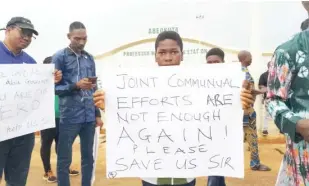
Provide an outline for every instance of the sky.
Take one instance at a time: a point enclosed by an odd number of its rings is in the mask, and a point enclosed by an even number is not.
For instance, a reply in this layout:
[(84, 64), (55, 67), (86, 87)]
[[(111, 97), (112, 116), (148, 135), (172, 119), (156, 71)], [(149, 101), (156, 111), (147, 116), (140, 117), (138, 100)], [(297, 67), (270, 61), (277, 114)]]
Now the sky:
[[(143, 23), (148, 19), (147, 26), (149, 26), (153, 23), (164, 23), (167, 17), (172, 20), (180, 20), (188, 23), (188, 29), (192, 29), (191, 37), (199, 39), (228, 48), (242, 49), (250, 47), (251, 27), (252, 21), (251, 16), (252, 6), (258, 6), (261, 26), (259, 30), (261, 39), (262, 52), (272, 52), (276, 46), (285, 41), (295, 34), (300, 31), (300, 23), (307, 18), (307, 14), (299, 1), (265, 2), (256, 3), (241, 1), (195, 1), (158, 0), (146, 1), (138, 0), (130, 1), (90, 0), (86, 1), (78, 0), (68, 0), (62, 1), (58, 0), (48, 1), (29, 0), (25, 1), (19, 0), (15, 0), (13, 4), (22, 5), (11, 8), (2, 9), (0, 13), (0, 26), (4, 27), (11, 17), (16, 16), (23, 16), (29, 18), (33, 23), (40, 34), (37, 38), (26, 51), (30, 54), (40, 63), (46, 57), (53, 54), (58, 50), (67, 46), (69, 42), (66, 36), (70, 23), (74, 21), (81, 21), (86, 25), (89, 38), (86, 49), (95, 56), (102, 53), (109, 51), (118, 46), (134, 40), (137, 38), (143, 38), (150, 37), (135, 29), (141, 28)], [(190, 21), (190, 17), (201, 14), (204, 15), (204, 20), (198, 22)], [(0, 40), (5, 36), (3, 30), (0, 34)]]

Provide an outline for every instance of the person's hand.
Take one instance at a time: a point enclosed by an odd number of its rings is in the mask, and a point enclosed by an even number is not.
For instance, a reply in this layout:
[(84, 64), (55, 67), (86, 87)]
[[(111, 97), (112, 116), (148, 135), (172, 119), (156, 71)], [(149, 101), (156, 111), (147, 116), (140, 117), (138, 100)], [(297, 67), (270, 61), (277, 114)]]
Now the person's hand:
[(249, 90), (251, 90), (252, 89), (252, 85), (248, 80), (244, 80), (242, 86), (242, 88)]
[(264, 87), (264, 86), (260, 88), (260, 92), (261, 91), (264, 93), (268, 92), (267, 91), (267, 87)]
[(96, 127), (100, 127), (101, 130), (103, 126), (104, 125), (102, 119), (100, 117), (96, 117)]
[(254, 103), (255, 99), (255, 96), (252, 95), (251, 91), (246, 89), (242, 89), (240, 96), (241, 97), (242, 107), (244, 110), (250, 108), (250, 106)]
[(91, 81), (90, 82), (88, 78), (85, 78), (81, 79), (78, 83), (77, 81), (76, 86), (80, 89), (85, 90), (89, 90), (93, 88), (92, 82)]
[(258, 95), (266, 93), (267, 92), (265, 92), (262, 90), (252, 89), (252, 91), (251, 91), (253, 95)]
[(54, 79), (55, 83), (59, 83), (62, 79), (62, 71), (61, 70), (57, 70), (57, 68), (54, 72)]
[(304, 120), (299, 120), (296, 125), (296, 132), (300, 134), (304, 139), (305, 141), (309, 142), (309, 119), (302, 119)]
[(245, 110), (249, 108), (250, 108), (253, 103), (254, 103), (255, 99), (256, 96), (252, 93), (253, 85), (252, 83), (247, 80), (244, 80), (242, 85), (241, 98), (241, 99), (243, 110), (247, 111)]
[(105, 109), (105, 95), (104, 91), (100, 90), (97, 90), (93, 95), (94, 102), (95, 106), (103, 110)]

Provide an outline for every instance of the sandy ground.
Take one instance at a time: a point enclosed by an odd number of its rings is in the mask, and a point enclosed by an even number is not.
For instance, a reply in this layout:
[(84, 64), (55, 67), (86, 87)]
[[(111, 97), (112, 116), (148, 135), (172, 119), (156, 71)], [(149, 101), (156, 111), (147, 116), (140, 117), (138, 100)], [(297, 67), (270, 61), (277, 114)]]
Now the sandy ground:
[[(272, 168), (272, 172), (255, 172), (250, 170), (248, 165), (249, 161), (249, 153), (247, 150), (245, 153), (245, 179), (239, 179), (227, 178), (227, 186), (273, 186), (275, 183), (277, 174), (283, 155), (278, 152), (278, 149), (282, 151), (285, 149), (284, 144), (273, 144), (261, 143), (260, 146), (260, 155), (262, 163), (266, 164)], [(140, 186), (141, 184), (139, 178), (127, 179), (117, 179), (109, 180), (105, 178), (105, 143), (100, 144), (100, 152), (97, 165), (96, 172), (96, 177), (95, 186)], [(34, 186), (57, 185), (55, 184), (49, 184), (42, 180), (43, 172), (43, 168), (39, 153), (40, 145), (40, 140), (37, 136), (36, 140), (36, 144), (33, 152), (30, 172), (29, 174), (27, 186)], [(74, 145), (73, 162), (73, 167), (80, 170), (80, 152), (78, 140)], [(80, 182), (81, 176), (71, 177), (71, 186), (80, 186)], [(206, 186), (206, 178), (198, 178), (197, 186)], [(56, 157), (54, 151), (53, 151), (51, 160), (52, 166), (55, 171)], [(0, 186), (4, 186), (3, 182)]]

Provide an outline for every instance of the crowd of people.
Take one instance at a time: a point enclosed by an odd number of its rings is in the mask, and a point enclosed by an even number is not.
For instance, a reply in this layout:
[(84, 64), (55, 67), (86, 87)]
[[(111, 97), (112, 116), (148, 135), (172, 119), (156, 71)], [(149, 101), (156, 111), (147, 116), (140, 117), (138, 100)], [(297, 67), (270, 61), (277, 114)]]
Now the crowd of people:
[[(258, 139), (256, 123), (256, 113), (254, 109), (254, 103), (257, 95), (263, 95), (263, 102), (267, 110), (282, 133), (286, 135), (287, 141), (287, 151), (284, 157), (278, 178), (277, 185), (294, 186), (309, 185), (309, 175), (308, 171), (309, 163), (309, 148), (307, 143), (309, 139), (308, 101), (309, 87), (309, 77), (308, 73), (309, 63), (308, 53), (309, 45), (309, 32), (304, 29), (290, 40), (277, 48), (272, 59), (268, 64), (268, 71), (262, 74), (259, 81), (259, 89), (255, 89), (254, 81), (248, 69), (252, 62), (252, 56), (249, 51), (239, 51), (238, 58), (245, 76), (240, 98), (244, 110), (243, 125), (246, 140), (251, 154), (250, 163), (251, 171), (271, 171), (269, 167), (261, 163), (259, 156)], [(87, 31), (85, 25), (80, 22), (72, 22), (69, 27), (69, 32), (67, 36), (70, 42), (68, 46), (58, 51), (53, 55), (46, 58), (42, 63), (55, 65), (55, 128), (41, 130), (41, 156), (44, 170), (43, 179), (50, 183), (57, 182), (58, 186), (70, 186), (69, 176), (79, 175), (79, 171), (71, 168), (72, 156), (72, 145), (78, 135), (80, 139), (81, 153), (81, 186), (91, 186), (94, 159), (93, 154), (93, 148), (95, 128), (103, 126), (100, 110), (105, 110), (105, 103), (104, 90), (98, 90), (96, 84), (96, 68), (93, 56), (84, 49), (87, 41)], [(33, 133), (0, 142), (0, 183), (3, 175), (7, 186), (26, 186), (35, 138)], [(35, 60), (23, 50), (30, 45), (33, 35), (39, 35), (30, 20), (23, 17), (14, 17), (6, 24), (4, 41), (0, 43), (0, 64), (36, 64)], [(160, 66), (179, 66), (183, 60), (183, 43), (180, 35), (174, 31), (163, 31), (157, 37), (155, 43), (155, 62)], [(149, 186), (164, 185), (193, 186), (197, 183), (195, 178), (142, 178), (142, 186)], [(212, 48), (207, 53), (205, 59), (206, 64), (224, 63), (225, 53), (219, 48)], [(57, 157), (57, 177), (52, 171), (50, 161), (52, 142), (55, 141)], [(225, 178), (221, 176), (209, 176), (207, 186), (225, 186)], [(264, 135), (268, 134), (266, 121), (263, 130)]]

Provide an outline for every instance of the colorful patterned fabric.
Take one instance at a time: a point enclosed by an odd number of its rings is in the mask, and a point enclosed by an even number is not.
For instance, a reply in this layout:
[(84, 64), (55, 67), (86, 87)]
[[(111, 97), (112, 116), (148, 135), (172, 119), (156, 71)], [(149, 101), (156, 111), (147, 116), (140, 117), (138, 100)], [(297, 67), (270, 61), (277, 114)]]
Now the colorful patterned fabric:
[(250, 158), (250, 167), (252, 167), (259, 166), (260, 164), (259, 154), (258, 147), (258, 139), (256, 125), (256, 119), (254, 118), (250, 118), (249, 123), (249, 125), (244, 127), (244, 133), (246, 137), (250, 150), (251, 155)]
[[(251, 155), (250, 160), (250, 167), (253, 167), (261, 165), (260, 164), (259, 154), (258, 147), (258, 139), (256, 125), (256, 113), (253, 107), (255, 106), (252, 103), (250, 110), (249, 108), (247, 113), (246, 111), (247, 114), (244, 114), (243, 121), (244, 130), (244, 134), (246, 137), (250, 150)], [(245, 80), (249, 81), (254, 88), (254, 80), (249, 71), (247, 67), (243, 66), (242, 67), (242, 71), (245, 72)]]
[(289, 41), (283, 44), (277, 48), (273, 56), (269, 69), (267, 103), (267, 107), (268, 111), (274, 120), (281, 133), (286, 134), (286, 151), (278, 177), (277, 186), (298, 186), (305, 185), (309, 186), (309, 147), (300, 134), (296, 133), (296, 124), (299, 119), (309, 119), (309, 72), (308, 74), (309, 62), (308, 54), (309, 52), (309, 31), (305, 31), (296, 35)]
[[(248, 126), (249, 124), (250, 117), (252, 119), (256, 119), (256, 113), (253, 108), (254, 105), (252, 105), (251, 110), (254, 110), (248, 113), (250, 114), (244, 114), (243, 120), (243, 124), (244, 126)], [(245, 80), (249, 81), (254, 87), (254, 80), (249, 71), (247, 67), (242, 66), (242, 71), (245, 72)]]

